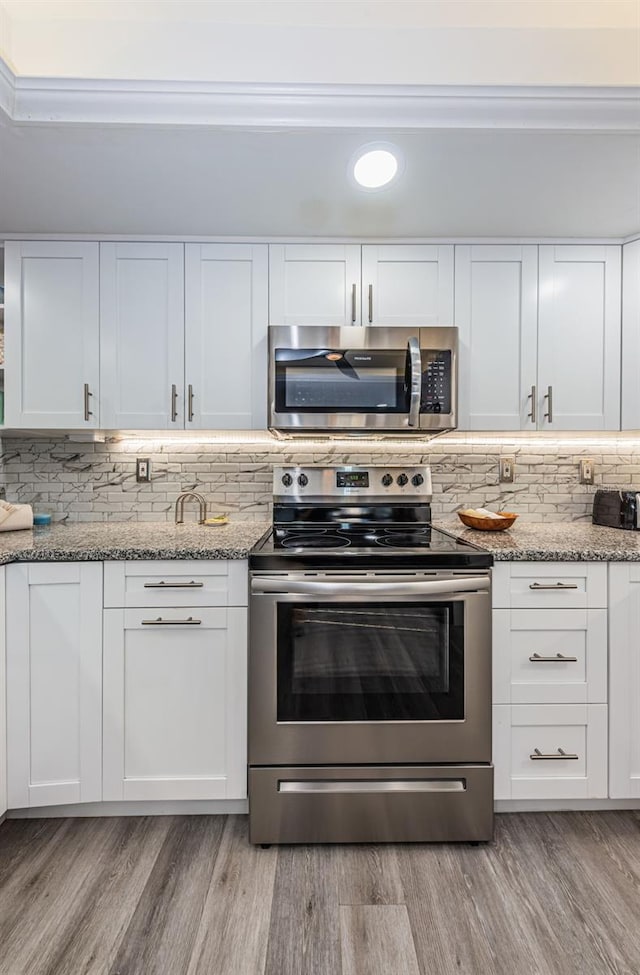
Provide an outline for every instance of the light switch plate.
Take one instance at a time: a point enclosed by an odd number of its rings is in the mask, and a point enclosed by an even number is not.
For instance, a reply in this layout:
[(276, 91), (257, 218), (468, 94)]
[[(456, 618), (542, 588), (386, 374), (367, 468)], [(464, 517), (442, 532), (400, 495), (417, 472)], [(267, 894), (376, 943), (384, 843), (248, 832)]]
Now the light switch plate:
[(580, 462), (580, 483), (584, 484), (593, 485), (594, 483), (594, 461), (590, 458), (583, 458)]
[(515, 475), (515, 458), (511, 457), (501, 457), (499, 465), (499, 481), (502, 483), (513, 483)]
[(149, 458), (136, 458), (136, 481), (139, 483), (147, 483), (151, 481), (151, 462)]

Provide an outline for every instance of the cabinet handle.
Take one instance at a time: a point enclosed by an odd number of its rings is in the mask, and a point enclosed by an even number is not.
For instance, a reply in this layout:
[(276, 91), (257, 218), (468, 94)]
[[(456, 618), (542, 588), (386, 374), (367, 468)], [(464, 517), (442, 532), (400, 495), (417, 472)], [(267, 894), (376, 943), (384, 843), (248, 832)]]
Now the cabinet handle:
[(171, 389), (171, 422), (175, 422), (177, 418), (177, 388), (175, 384), (172, 384)]
[(368, 319), (370, 325), (373, 321), (373, 285), (369, 283), (368, 290)]
[(356, 324), (356, 314), (357, 294), (356, 285), (355, 282), (352, 286), (351, 299), (351, 318), (352, 324)]
[(192, 581), (186, 582), (168, 582), (162, 581), (155, 583), (144, 583), (144, 588), (154, 589), (155, 588), (203, 588), (204, 584), (203, 582)]
[(548, 403), (548, 410), (544, 414), (544, 416), (548, 421), (550, 425), (553, 421), (553, 395), (552, 386), (548, 386), (547, 391), (544, 397)]
[(88, 383), (84, 383), (84, 420), (89, 421), (90, 417), (94, 415), (90, 408), (90, 398), (94, 395), (90, 392), (90, 388)]
[(574, 590), (578, 588), (578, 584), (557, 582), (552, 584), (545, 584), (534, 582), (529, 585), (530, 590), (551, 590), (555, 591), (562, 590)]
[(577, 754), (567, 753), (561, 748), (557, 748), (557, 752), (548, 754), (542, 753), (539, 749), (535, 748), (533, 753), (530, 756), (530, 760), (578, 760), (579, 756)]
[(558, 653), (554, 655), (545, 656), (535, 652), (528, 658), (532, 662), (577, 662), (578, 658), (575, 656), (568, 656)]
[(188, 384), (188, 421), (192, 423), (194, 415), (193, 405), (194, 397), (193, 388), (192, 384)]
[(190, 617), (186, 619), (163, 619), (161, 616), (153, 620), (142, 620), (142, 625), (200, 625), (202, 621), (201, 620)]
[(531, 391), (528, 397), (531, 401), (531, 411), (527, 415), (531, 420), (532, 424), (536, 424), (537, 416), (537, 405), (536, 401), (537, 391), (536, 385), (531, 385)]

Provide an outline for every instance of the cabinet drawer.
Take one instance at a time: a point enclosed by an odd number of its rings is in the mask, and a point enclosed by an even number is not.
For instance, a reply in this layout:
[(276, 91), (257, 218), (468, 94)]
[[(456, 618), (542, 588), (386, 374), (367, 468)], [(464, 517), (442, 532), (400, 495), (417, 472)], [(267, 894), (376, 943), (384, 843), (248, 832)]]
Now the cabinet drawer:
[(493, 711), (495, 780), (495, 798), (500, 799), (551, 799), (602, 798), (607, 797), (607, 705), (593, 705), (495, 705)]
[(493, 571), (493, 605), (497, 608), (550, 609), (570, 609), (607, 608), (607, 563), (566, 562), (517, 562), (497, 564)]
[(493, 611), (493, 700), (495, 704), (554, 704), (605, 703), (607, 699), (607, 611), (602, 609), (578, 610), (516, 610), (498, 609)]
[(242, 560), (187, 560), (164, 561), (105, 562), (104, 581), (104, 608), (230, 606), (246, 606), (248, 597), (247, 580), (247, 562)]

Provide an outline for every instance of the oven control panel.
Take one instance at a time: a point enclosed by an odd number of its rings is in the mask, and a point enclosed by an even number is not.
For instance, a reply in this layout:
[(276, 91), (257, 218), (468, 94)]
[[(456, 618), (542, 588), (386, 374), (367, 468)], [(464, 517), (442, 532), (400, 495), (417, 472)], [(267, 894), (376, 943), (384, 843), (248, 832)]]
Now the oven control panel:
[(395, 466), (377, 467), (353, 465), (336, 467), (292, 466), (274, 467), (273, 497), (299, 499), (305, 497), (349, 497), (408, 497), (419, 498), (423, 501), (430, 501), (432, 492), (431, 470), (428, 466), (413, 466), (401, 467)]

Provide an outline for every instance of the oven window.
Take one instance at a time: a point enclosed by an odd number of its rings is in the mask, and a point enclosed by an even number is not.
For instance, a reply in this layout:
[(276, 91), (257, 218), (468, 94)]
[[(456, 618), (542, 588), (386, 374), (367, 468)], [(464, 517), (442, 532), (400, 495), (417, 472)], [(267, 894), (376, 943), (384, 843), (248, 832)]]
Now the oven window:
[(320, 603), (279, 603), (278, 608), (277, 689), (278, 721), (373, 721), (462, 720), (464, 716), (464, 605), (459, 601), (422, 604), (413, 602), (324, 604)]

